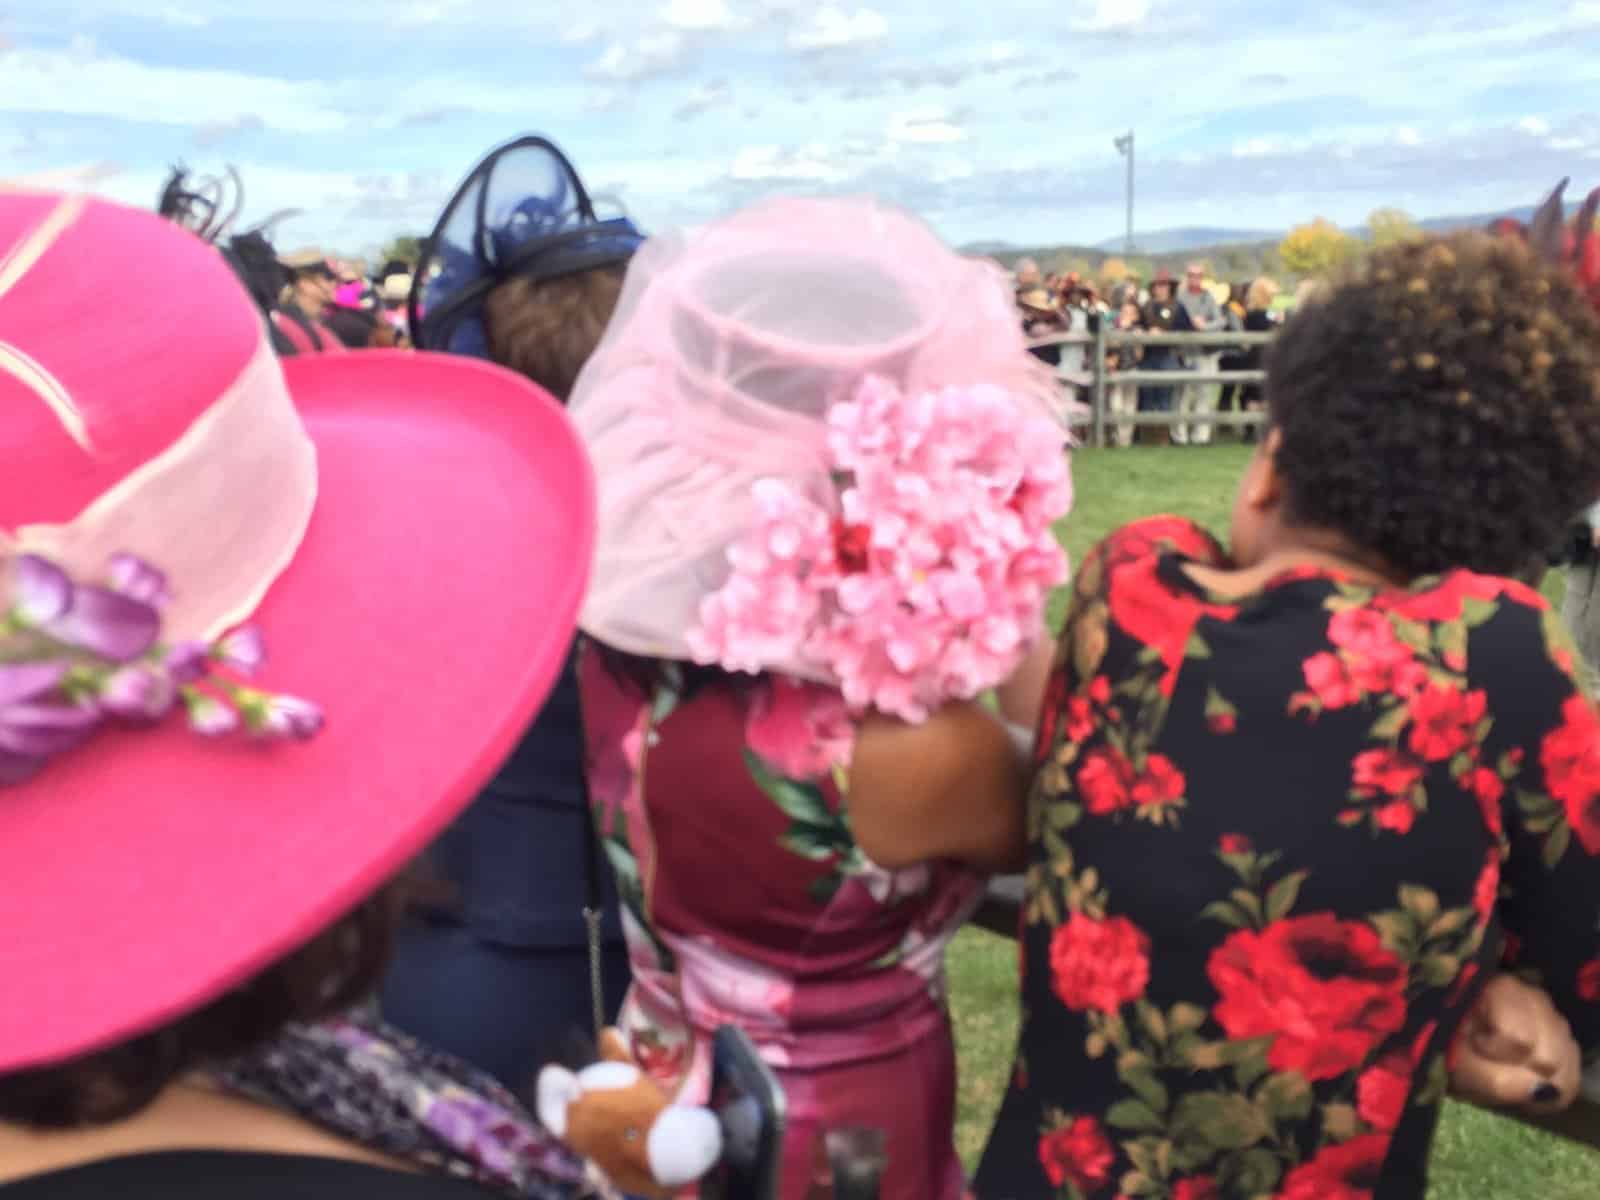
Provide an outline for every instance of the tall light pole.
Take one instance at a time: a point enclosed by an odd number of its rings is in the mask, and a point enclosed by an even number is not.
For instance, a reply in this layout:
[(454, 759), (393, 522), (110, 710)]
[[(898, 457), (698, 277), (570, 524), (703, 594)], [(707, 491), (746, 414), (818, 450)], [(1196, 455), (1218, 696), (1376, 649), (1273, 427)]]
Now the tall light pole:
[(1115, 139), (1114, 144), (1119, 153), (1126, 158), (1126, 217), (1125, 256), (1132, 256), (1134, 249), (1134, 200), (1135, 178), (1135, 135), (1131, 129), (1126, 134)]

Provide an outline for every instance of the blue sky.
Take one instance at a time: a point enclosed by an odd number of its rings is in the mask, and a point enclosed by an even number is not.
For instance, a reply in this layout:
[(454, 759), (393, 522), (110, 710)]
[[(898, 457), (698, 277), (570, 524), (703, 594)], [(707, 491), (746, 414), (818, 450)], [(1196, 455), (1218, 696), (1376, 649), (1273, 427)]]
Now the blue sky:
[(1485, 211), (1532, 202), (1562, 173), (1600, 184), (1600, 0), (1462, 0), (1444, 7), (1411, 0), (1326, 0), (1310, 7), (1230, 0), (421, 0), (0, 0), (0, 179), (63, 171), (127, 202), (151, 205), (171, 161), (210, 171), (234, 163), (246, 179), (247, 217), (291, 206), (305, 210), (282, 229), (280, 241), (357, 252), (397, 232), (425, 232), (460, 178), (487, 148), (521, 132), (545, 132), (569, 151), (595, 192), (614, 195), (649, 229), (696, 221), (772, 191), (875, 192), (920, 211), (951, 241), (1096, 242), (1122, 232), (1122, 166), (1111, 139), (1131, 126), (1139, 138), (1138, 223), (1148, 229), (1193, 224), (1274, 230), (1317, 214), (1356, 224), (1375, 206), (1396, 204), (1422, 216)]

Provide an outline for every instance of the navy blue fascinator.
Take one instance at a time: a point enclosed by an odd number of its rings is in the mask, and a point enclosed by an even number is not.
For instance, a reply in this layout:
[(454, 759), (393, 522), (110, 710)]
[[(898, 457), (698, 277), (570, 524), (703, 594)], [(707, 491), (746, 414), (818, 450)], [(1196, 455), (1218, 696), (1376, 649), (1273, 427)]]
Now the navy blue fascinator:
[(414, 343), (420, 348), (488, 358), (482, 311), (483, 301), (499, 284), (519, 276), (542, 281), (627, 262), (644, 239), (632, 222), (623, 218), (600, 220), (589, 195), (571, 163), (554, 144), (541, 136), (525, 136), (495, 149), (473, 169), (446, 208), (424, 249), (416, 270), (409, 305), (409, 319)]

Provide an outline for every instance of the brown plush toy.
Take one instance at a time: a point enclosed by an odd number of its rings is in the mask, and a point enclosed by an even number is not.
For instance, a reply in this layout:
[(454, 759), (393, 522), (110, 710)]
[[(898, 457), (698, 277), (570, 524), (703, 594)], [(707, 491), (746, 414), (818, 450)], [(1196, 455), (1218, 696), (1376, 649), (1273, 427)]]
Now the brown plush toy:
[(561, 1066), (546, 1066), (538, 1078), (537, 1113), (545, 1128), (600, 1170), (614, 1187), (635, 1196), (666, 1200), (683, 1187), (699, 1179), (718, 1161), (722, 1152), (722, 1131), (716, 1116), (706, 1108), (673, 1104), (663, 1088), (637, 1066), (620, 1031), (608, 1029), (601, 1035), (601, 1061), (575, 1073)]

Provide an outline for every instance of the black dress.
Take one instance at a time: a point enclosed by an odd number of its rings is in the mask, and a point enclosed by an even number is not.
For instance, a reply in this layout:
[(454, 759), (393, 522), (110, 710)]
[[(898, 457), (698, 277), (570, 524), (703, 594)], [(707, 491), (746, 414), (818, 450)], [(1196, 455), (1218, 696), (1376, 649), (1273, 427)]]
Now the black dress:
[(1314, 568), (1284, 572), (1253, 595), (1224, 598), (1195, 584), (1184, 564), (1222, 562), (1218, 544), (1186, 520), (1158, 517), (1122, 529), (1094, 551), (1082, 567), (1037, 737), (1023, 929), (1023, 1029), (1016, 1069), (975, 1184), (983, 1200), (1156, 1197), (1166, 1200), (1414, 1200), (1424, 1195), (1427, 1156), (1447, 1082), (1446, 1050), (1482, 984), (1502, 961), (1536, 975), (1589, 1051), (1600, 1045), (1600, 721), (1574, 681), (1571, 643), (1541, 596), (1514, 581), (1459, 572), (1381, 591)]
[(118, 1157), (0, 1185), (0, 1200), (279, 1200), (504, 1200), (503, 1194), (444, 1177), (397, 1172), (361, 1163), (307, 1156), (214, 1151), (174, 1151)]

